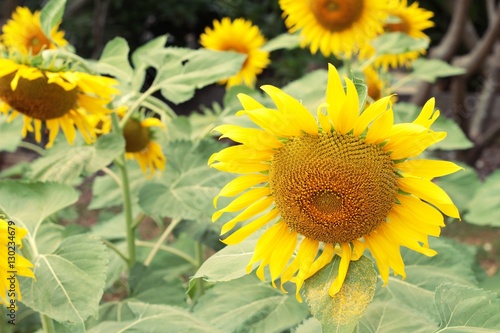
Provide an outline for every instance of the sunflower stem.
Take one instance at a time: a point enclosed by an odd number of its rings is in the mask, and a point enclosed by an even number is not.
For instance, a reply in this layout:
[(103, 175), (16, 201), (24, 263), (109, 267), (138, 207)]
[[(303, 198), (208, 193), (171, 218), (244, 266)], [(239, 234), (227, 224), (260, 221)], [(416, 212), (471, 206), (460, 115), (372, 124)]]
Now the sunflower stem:
[(181, 219), (173, 219), (169, 225), (157, 241), (146, 259), (144, 263), (145, 266), (149, 266), (160, 247), (165, 240), (171, 233), (176, 226), (180, 223)]
[(132, 202), (131, 198), (129, 181), (128, 176), (127, 164), (125, 163), (124, 156), (121, 157), (122, 162), (119, 166), (122, 182), (123, 205), (125, 217), (127, 237), (128, 253), (128, 262), (129, 270), (135, 264), (136, 260), (135, 237), (134, 221), (132, 211)]
[(101, 239), (102, 242), (112, 250), (126, 262), (128, 263), (128, 259), (113, 243), (105, 239)]
[[(195, 251), (198, 269), (203, 264), (204, 260), (204, 253), (203, 244), (200, 242), (196, 242), (195, 249)], [(199, 278), (197, 280), (196, 278), (197, 294), (196, 299), (199, 299), (204, 293), (204, 286), (203, 279)]]
[(42, 324), (43, 332), (48, 333), (55, 333), (55, 329), (54, 324), (51, 318), (50, 318), (45, 315), (41, 314), (41, 322)]

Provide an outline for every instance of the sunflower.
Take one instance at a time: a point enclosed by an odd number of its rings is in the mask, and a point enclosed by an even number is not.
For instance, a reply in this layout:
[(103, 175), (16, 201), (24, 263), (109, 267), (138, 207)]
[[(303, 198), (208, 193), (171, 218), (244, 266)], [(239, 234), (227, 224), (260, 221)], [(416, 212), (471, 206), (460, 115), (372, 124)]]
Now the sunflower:
[(253, 25), (251, 21), (248, 21), (241, 18), (235, 19), (232, 23), (229, 18), (223, 18), (220, 22), (216, 20), (213, 21), (213, 29), (207, 27), (204, 32), (200, 37), (200, 44), (207, 49), (223, 51), (234, 51), (248, 55), (240, 71), (235, 75), (227, 80), (220, 81), (221, 85), (225, 83), (227, 88), (235, 85), (244, 84), (251, 87), (255, 84), (256, 78), (270, 62), (269, 57), (269, 52), (259, 49), (267, 42), (257, 26)]
[[(27, 235), (27, 230), (22, 228), (16, 227), (12, 222), (8, 222), (0, 217), (0, 304), (2, 303), (6, 305), (10, 304), (10, 300), (17, 298), (22, 301), (21, 293), (16, 275), (34, 278), (34, 273), (30, 270), (33, 266), (31, 262), (19, 254), (17, 250), (22, 247), (21, 239)], [(14, 295), (11, 294), (12, 291)]]
[(367, 66), (363, 71), (365, 78), (365, 82), (367, 86), (367, 94), (371, 99), (376, 100), (380, 99), (382, 97), (382, 93), (384, 86), (384, 81), (380, 77), (376, 69), (371, 66)]
[(10, 114), (9, 121), (22, 114), (24, 119), (24, 125), (22, 131), (22, 137), (26, 136), (28, 132), (34, 132), (36, 141), (41, 142), (42, 126), (44, 122), (48, 133), (48, 140), (47, 147), (52, 146), (61, 127), (69, 143), (73, 144), (76, 133), (75, 126), (79, 130), (87, 143), (93, 142), (96, 137), (96, 129), (92, 127), (87, 118), (88, 113), (103, 116), (111, 112), (105, 107), (111, 100), (111, 95), (119, 92), (111, 86), (117, 85), (117, 81), (113, 79), (74, 71), (54, 71), (17, 63), (9, 59), (0, 59), (0, 112)]
[[(156, 170), (164, 170), (165, 168), (166, 161), (161, 145), (154, 141), (154, 133), (151, 129), (151, 127), (158, 127), (164, 129), (165, 126), (159, 119), (151, 117), (140, 120), (132, 117), (128, 119), (123, 128), (123, 134), (126, 142), (125, 149), (125, 156), (129, 159), (136, 159), (141, 169), (146, 176), (152, 176)], [(122, 107), (117, 110), (118, 115), (122, 118), (125, 113), (127, 107)]]
[(341, 255), (338, 275), (329, 288), (329, 293), (333, 296), (341, 289), (351, 261), (359, 259), (367, 247), (375, 259), (382, 279), (387, 283), (390, 269), (405, 278), (404, 264), (400, 252), (401, 245), (431, 257), (437, 253), (428, 247), (428, 236), (439, 236), (444, 214), (458, 219), (458, 210), (445, 192), (431, 181), (435, 177), (453, 173), (461, 168), (451, 162), (435, 160), (410, 160), (446, 136), (446, 132), (435, 132), (429, 128), (439, 115), (438, 111), (434, 112), (434, 99), (428, 101), (417, 118), (411, 123), (393, 124), (393, 113), (389, 96), (376, 101), (359, 114), (358, 94), (352, 81), (346, 78), (346, 93), (336, 69), (330, 64), (325, 102), (318, 110), (316, 118), (296, 100), (275, 87), (267, 85), (262, 88), (276, 104), (277, 110), (267, 108), (247, 95), (238, 94), (244, 109), (237, 114), (247, 116), (261, 128), (245, 128), (234, 125), (222, 125), (213, 129), (221, 133), (223, 137), (242, 144), (229, 147), (211, 156), (208, 165), (221, 171), (242, 174), (224, 186), (216, 198), (240, 195), (224, 208), (214, 212), (213, 221), (225, 213), (242, 211), (222, 227), (222, 235), (231, 230), (240, 222), (256, 217), (223, 240), (228, 245), (237, 244), (260, 228), (272, 224), (260, 237), (246, 271), (251, 272), (254, 264), (260, 262), (256, 275), (264, 280), (264, 269), (268, 265), (272, 282), (281, 277), (281, 286), (289, 280), (297, 284), (297, 299), (303, 282), (331, 261), (335, 254)]
[[(433, 27), (434, 23), (430, 20), (433, 16), (433, 12), (420, 8), (417, 1), (408, 6), (406, 0), (392, 1), (389, 11), (389, 16), (384, 25), (384, 32), (391, 33), (397, 32), (406, 34), (411, 37), (419, 39), (424, 39), (428, 40), (430, 38), (422, 31), (428, 28)], [(402, 66), (409, 67), (414, 60), (426, 53), (426, 48), (419, 49), (397, 54), (387, 54), (379, 56), (375, 61), (375, 66), (384, 68), (386, 71), (389, 67), (396, 68)], [(369, 58), (375, 54), (375, 48), (369, 44), (362, 47), (361, 58)]]
[(345, 57), (350, 58), (358, 49), (362, 45), (366, 43), (382, 31), (382, 23), (386, 15), (387, 7), (386, 1), (368, 0), (312, 0), (308, 1), (298, 0), (280, 0), (279, 2), (285, 18), (285, 23), (291, 34), (300, 30), (301, 47), (309, 46), (311, 53), (315, 54), (319, 50), (326, 57), (332, 54), (338, 57)]
[(30, 54), (35, 55), (45, 49), (53, 49), (67, 45), (68, 43), (64, 38), (64, 32), (58, 30), (58, 26), (55, 26), (52, 30), (50, 36), (46, 36), (42, 30), (40, 20), (40, 11), (36, 11), (33, 14), (27, 7), (17, 7), (10, 20), (2, 27), (2, 34), (0, 38), (6, 46), (17, 50), (23, 54), (26, 55)]

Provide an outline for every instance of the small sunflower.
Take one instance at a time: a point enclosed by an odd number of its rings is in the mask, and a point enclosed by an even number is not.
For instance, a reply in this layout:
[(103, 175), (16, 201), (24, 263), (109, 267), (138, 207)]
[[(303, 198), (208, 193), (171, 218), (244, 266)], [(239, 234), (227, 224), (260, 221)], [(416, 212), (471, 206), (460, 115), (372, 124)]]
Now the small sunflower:
[(225, 83), (227, 88), (235, 85), (244, 84), (248, 86), (253, 87), (256, 81), (256, 78), (270, 62), (269, 57), (269, 52), (259, 49), (267, 42), (257, 26), (253, 25), (251, 21), (248, 21), (241, 18), (235, 19), (232, 23), (229, 18), (223, 18), (220, 22), (216, 20), (213, 21), (214, 29), (207, 27), (204, 32), (200, 37), (200, 44), (207, 49), (223, 51), (234, 51), (248, 55), (240, 71), (235, 75), (227, 80), (221, 81), (221, 85)]
[[(434, 23), (430, 20), (433, 16), (433, 12), (420, 8), (418, 2), (414, 2), (409, 7), (406, 0), (393, 1), (389, 11), (389, 16), (384, 25), (384, 32), (391, 33), (397, 32), (406, 34), (410, 37), (424, 39), (430, 39), (423, 31), (428, 28), (433, 27)], [(426, 53), (426, 49), (424, 49), (410, 51), (398, 54), (390, 54), (382, 55), (375, 60), (375, 66), (384, 68), (386, 71), (389, 67), (396, 68), (402, 66), (409, 67), (414, 60)], [(362, 48), (361, 55), (362, 58), (369, 58), (375, 54), (375, 50), (372, 45), (367, 44)]]
[(9, 59), (0, 59), (0, 112), (10, 114), (9, 121), (22, 114), (24, 121), (22, 136), (26, 136), (28, 132), (34, 132), (36, 141), (41, 142), (42, 126), (44, 122), (48, 134), (48, 140), (47, 147), (52, 146), (60, 127), (71, 145), (76, 135), (75, 126), (81, 133), (87, 143), (93, 142), (96, 137), (96, 129), (92, 127), (87, 117), (88, 113), (103, 116), (111, 112), (105, 107), (111, 100), (111, 96), (119, 91), (111, 86), (117, 85), (117, 81), (113, 79), (74, 71), (41, 69), (27, 65), (21, 64)]
[(367, 86), (367, 94), (371, 99), (376, 100), (380, 99), (382, 97), (382, 93), (384, 86), (384, 81), (380, 77), (377, 71), (372, 66), (368, 66), (362, 71), (365, 76), (365, 82)]
[(311, 53), (315, 54), (319, 50), (326, 58), (332, 54), (338, 57), (345, 57), (350, 58), (358, 49), (362, 45), (366, 43), (382, 31), (382, 23), (386, 15), (387, 7), (386, 1), (368, 0), (312, 0), (308, 1), (298, 0), (280, 0), (279, 2), (285, 18), (285, 23), (291, 34), (300, 30), (301, 47), (309, 46)]
[(46, 36), (42, 30), (40, 20), (40, 11), (36, 11), (33, 14), (27, 7), (17, 7), (10, 20), (2, 27), (2, 34), (0, 38), (6, 46), (17, 50), (24, 55), (36, 55), (44, 49), (53, 49), (67, 45), (68, 43), (64, 38), (64, 32), (58, 30), (58, 26), (53, 28), (50, 36)]
[(223, 240), (228, 245), (238, 243), (259, 229), (276, 220), (260, 237), (247, 269), (250, 273), (254, 264), (260, 262), (256, 274), (263, 280), (265, 267), (269, 266), (272, 282), (281, 277), (281, 286), (289, 280), (297, 284), (297, 299), (303, 282), (331, 261), (335, 254), (341, 255), (338, 275), (329, 288), (329, 293), (333, 296), (341, 289), (351, 261), (359, 259), (367, 247), (375, 259), (382, 279), (387, 283), (390, 269), (405, 278), (404, 264), (400, 252), (401, 245), (430, 257), (437, 253), (428, 247), (428, 236), (439, 236), (444, 223), (442, 213), (458, 219), (459, 212), (447, 194), (430, 180), (436, 177), (455, 172), (461, 168), (451, 162), (434, 160), (411, 160), (431, 145), (443, 139), (447, 133), (434, 131), (429, 128), (439, 115), (439, 111), (434, 112), (434, 99), (429, 100), (413, 123), (394, 124), (390, 96), (378, 100), (359, 114), (358, 94), (352, 81), (346, 78), (346, 93), (336, 69), (330, 64), (326, 100), (318, 110), (317, 119), (296, 100), (275, 87), (267, 85), (261, 88), (274, 100), (278, 110), (267, 108), (244, 93), (238, 96), (244, 108), (238, 115), (246, 115), (262, 129), (244, 128), (234, 125), (222, 125), (214, 129), (241, 145), (226, 148), (210, 157), (209, 164), (220, 171), (244, 174), (228, 183), (214, 200), (215, 205), (219, 197), (239, 196), (225, 207), (213, 214), (214, 221), (227, 212), (241, 212), (222, 227), (222, 235), (231, 230), (240, 222), (256, 217)]
[[(34, 275), (31, 269), (33, 266), (31, 262), (19, 254), (18, 251), (22, 246), (22, 238), (26, 236), (28, 230), (14, 226), (16, 225), (11, 225), (0, 216), (0, 304), (10, 304), (9, 300), (17, 297), (17, 299), (22, 300), (20, 289), (17, 276), (24, 276), (34, 278)], [(7, 291), (11, 290), (16, 294), (13, 298), (9, 292)], [(14, 260), (9, 259), (14, 257)]]
[[(129, 118), (122, 129), (126, 144), (125, 146), (126, 158), (131, 159), (136, 159), (141, 169), (146, 176), (151, 176), (158, 170), (165, 170), (166, 159), (162, 151), (161, 145), (154, 141), (154, 132), (152, 132), (151, 127), (158, 127), (164, 129), (165, 125), (157, 118), (150, 117), (141, 121), (141, 120), (134, 118)], [(119, 116), (123, 116), (127, 108), (119, 108), (117, 112)]]

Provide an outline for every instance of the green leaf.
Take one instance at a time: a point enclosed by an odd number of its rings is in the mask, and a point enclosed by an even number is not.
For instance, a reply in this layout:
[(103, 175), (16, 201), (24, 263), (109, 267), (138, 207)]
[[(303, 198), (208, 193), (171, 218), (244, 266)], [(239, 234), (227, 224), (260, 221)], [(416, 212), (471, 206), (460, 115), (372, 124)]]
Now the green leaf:
[(136, 264), (131, 271), (129, 279), (130, 283), (131, 293), (129, 297), (133, 301), (140, 301), (151, 304), (161, 304), (174, 305), (182, 307), (186, 307), (186, 292), (179, 277), (173, 279), (169, 279), (168, 268), (160, 269), (154, 269), (140, 264)]
[(275, 37), (267, 42), (261, 49), (265, 51), (270, 52), (281, 49), (285, 49), (290, 50), (299, 47), (300, 43), (299, 34), (294, 34), (284, 33)]
[(113, 307), (107, 311), (111, 314), (115, 314), (115, 319), (107, 315), (106, 320), (88, 330), (87, 333), (114, 332), (137, 332), (160, 333), (197, 332), (198, 333), (224, 333), (228, 331), (219, 329), (200, 319), (183, 309), (165, 305), (154, 305), (138, 302), (126, 302), (111, 306)]
[(295, 331), (292, 332), (296, 333), (322, 333), (321, 323), (316, 319), (313, 317), (306, 319), (301, 325), (299, 325)]
[(438, 326), (437, 323), (430, 319), (423, 313), (417, 311), (413, 308), (407, 306), (396, 299), (392, 299), (388, 301), (375, 300), (369, 306), (365, 314), (358, 324), (357, 333), (399, 333), (403, 332), (420, 333), (424, 333), (435, 332)]
[(63, 16), (66, 3), (66, 0), (50, 0), (42, 9), (40, 15), (40, 21), (42, 30), (46, 37), (51, 38), (51, 32), (54, 27), (61, 22)]
[(123, 152), (125, 144), (123, 137), (118, 134), (109, 134), (99, 137), (95, 145), (70, 146), (66, 142), (62, 142), (48, 151), (46, 155), (36, 160), (32, 165), (32, 169), (30, 174), (31, 178), (43, 181), (49, 180), (64, 183), (73, 184), (77, 183), (80, 175), (91, 175), (111, 163), (117, 156)]
[(361, 112), (365, 109), (367, 96), (368, 92), (368, 88), (364, 81), (361, 79), (355, 76), (353, 76), (352, 80), (355, 86), (358, 96), (359, 107), (359, 111)]
[(165, 50), (165, 46), (167, 42), (168, 36), (164, 35), (155, 38), (143, 45), (137, 48), (132, 54), (132, 62), (135, 68), (139, 68), (144, 65), (153, 67), (158, 68), (161, 66), (161, 61), (155, 62), (151, 62), (152, 60), (156, 60), (156, 57), (152, 55), (161, 55), (163, 50)]
[(210, 257), (203, 263), (196, 273), (191, 279), (191, 283), (195, 278), (202, 278), (206, 281), (211, 282), (215, 282), (228, 281), (239, 278), (246, 275), (246, 268), (253, 254), (257, 240), (257, 236), (253, 236), (246, 239), (240, 243), (235, 245), (227, 246)]
[(227, 332), (244, 332), (279, 333), (300, 323), (308, 314), (307, 308), (304, 304), (298, 303), (293, 295), (289, 296), (252, 276), (247, 276), (240, 279), (217, 284), (201, 297), (194, 309), (194, 315), (209, 322), (215, 326)]
[(21, 135), (21, 131), (23, 126), (23, 121), (21, 116), (8, 123), (7, 120), (8, 118), (5, 116), (0, 117), (0, 118), (0, 151), (14, 152), (17, 148), (22, 139)]
[(376, 50), (376, 55), (396, 54), (400, 54), (413, 51), (418, 51), (427, 49), (429, 42), (428, 40), (423, 38), (417, 39), (410, 36), (406, 34), (398, 32), (393, 32), (391, 33), (385, 33), (378, 37), (373, 40), (372, 43)]
[(363, 256), (358, 260), (350, 263), (346, 278), (340, 291), (333, 298), (329, 293), (329, 289), (331, 284), (338, 274), (340, 260), (337, 255), (332, 261), (321, 270), (305, 281), (302, 292), (313, 316), (321, 323), (324, 332), (353, 332), (359, 320), (363, 315), (367, 307), (370, 303), (375, 293), (376, 277), (376, 273), (371, 260)]
[(100, 241), (87, 235), (76, 235), (64, 239), (54, 253), (40, 254), (33, 263), (36, 280), (27, 278), (21, 279), (21, 289), (26, 290), (23, 294), (23, 303), (38, 312), (60, 322), (68, 322), (81, 326), (87, 318), (97, 314), (100, 299), (103, 293), (108, 257), (107, 249)]
[(31, 183), (7, 180), (5, 181), (0, 181), (0, 209), (11, 219), (26, 228), (32, 233), (36, 230), (42, 221), (54, 213), (76, 202), (78, 198), (78, 192), (73, 188), (64, 184), (54, 183), (43, 183), (37, 182)]
[(237, 73), (241, 68), (246, 56), (240, 53), (227, 51), (225, 52), (203, 49), (199, 49), (189, 53), (181, 58), (174, 58), (170, 61), (166, 61), (158, 70), (155, 84), (160, 88), (163, 96), (167, 99), (175, 104), (181, 103), (191, 99), (194, 95), (195, 90), (230, 77)]
[(443, 77), (454, 76), (464, 74), (465, 70), (462, 68), (453, 66), (441, 60), (435, 59), (430, 59), (418, 58), (413, 63), (413, 70), (410, 75), (419, 79), (429, 82), (434, 83), (438, 77)]
[(168, 156), (166, 169), (160, 181), (151, 182), (144, 185), (139, 192), (139, 204), (146, 214), (164, 217), (187, 219), (195, 219), (204, 223), (210, 221), (210, 216), (214, 213), (213, 199), (224, 185), (231, 180), (234, 176), (208, 167), (207, 160), (212, 153), (221, 148), (220, 144), (210, 141), (203, 141), (195, 148), (191, 142), (176, 141), (171, 143), (167, 148), (166, 156)]
[(440, 319), (440, 326), (438, 332), (468, 332), (472, 333), (479, 332), (498, 332), (500, 329), (500, 302), (496, 293), (466, 286), (446, 283), (440, 286), (436, 290), (435, 300)]
[(496, 170), (495, 172), (488, 176), (483, 184), (479, 188), (468, 205), (468, 211), (464, 217), (468, 222), (478, 225), (489, 225), (499, 227), (500, 223), (500, 170)]
[(109, 74), (118, 78), (121, 80), (126, 82), (132, 78), (133, 70), (128, 59), (128, 55), (130, 50), (127, 41), (121, 37), (116, 37), (106, 44), (99, 60), (96, 64), (96, 70), (100, 73)]

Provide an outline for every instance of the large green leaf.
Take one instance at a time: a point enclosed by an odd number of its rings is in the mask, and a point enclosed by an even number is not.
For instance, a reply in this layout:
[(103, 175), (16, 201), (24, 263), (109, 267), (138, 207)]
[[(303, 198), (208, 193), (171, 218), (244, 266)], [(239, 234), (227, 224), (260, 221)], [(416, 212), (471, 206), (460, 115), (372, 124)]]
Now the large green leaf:
[(337, 255), (331, 262), (318, 272), (304, 282), (303, 292), (306, 301), (313, 315), (322, 325), (323, 331), (328, 332), (353, 332), (359, 320), (363, 315), (375, 294), (376, 274), (371, 260), (363, 256), (358, 260), (350, 263), (346, 278), (340, 291), (333, 297), (329, 295), (329, 289), (331, 284), (338, 274), (340, 260)]
[(68, 322), (81, 327), (87, 318), (97, 314), (99, 304), (103, 291), (108, 260), (108, 250), (99, 240), (87, 235), (76, 235), (64, 239), (53, 253), (41, 253), (34, 260), (34, 273), (37, 280), (25, 278), (21, 279), (21, 287), (23, 291), (23, 302), (32, 309), (60, 322)]
[(33, 183), (5, 180), (7, 181), (0, 181), (0, 209), (11, 219), (26, 228), (32, 233), (36, 230), (42, 221), (54, 213), (74, 203), (78, 198), (78, 193), (74, 188), (60, 183), (43, 183), (37, 182)]
[(413, 70), (410, 75), (419, 79), (429, 82), (434, 83), (438, 77), (445, 77), (459, 75), (464, 74), (465, 70), (462, 68), (453, 66), (441, 60), (437, 59), (427, 59), (422, 58), (416, 59), (413, 63)]
[(109, 134), (100, 137), (94, 145), (69, 146), (67, 143), (63, 142), (53, 148), (44, 156), (36, 160), (32, 165), (30, 176), (31, 178), (43, 181), (49, 180), (63, 183), (76, 184), (80, 175), (91, 175), (111, 163), (117, 156), (123, 152), (125, 144), (123, 137), (117, 134)]
[(105, 317), (106, 320), (86, 331), (90, 333), (113, 332), (117, 333), (132, 332), (165, 333), (195, 332), (198, 333), (224, 333), (228, 331), (218, 329), (206, 321), (202, 320), (185, 310), (180, 308), (164, 305), (154, 305), (138, 302), (124, 302), (126, 303), (113, 304), (110, 306), (106, 306), (108, 313)]
[(472, 333), (481, 332), (498, 332), (500, 329), (500, 301), (496, 293), (466, 286), (454, 284), (443, 284), (436, 289), (436, 295), (435, 300), (440, 319), (440, 326), (438, 332), (459, 332), (464, 333), (468, 332)]
[(293, 34), (286, 33), (279, 35), (272, 39), (267, 42), (261, 49), (265, 51), (270, 52), (281, 49), (293, 49), (299, 47), (300, 43), (300, 39), (298, 34)]
[(293, 333), (322, 333), (323, 331), (321, 325), (321, 324), (318, 320), (313, 317), (306, 319), (301, 325), (299, 325)]
[(206, 281), (211, 282), (215, 282), (228, 281), (239, 278), (247, 274), (246, 272), (246, 268), (253, 254), (257, 240), (257, 237), (250, 237), (240, 243), (235, 245), (227, 246), (210, 257), (205, 261), (192, 278), (202, 278)]
[(113, 75), (123, 81), (127, 81), (132, 78), (133, 70), (128, 60), (128, 56), (130, 49), (126, 40), (120, 37), (116, 37), (107, 43), (96, 65), (96, 70), (100, 73)]
[(221, 148), (220, 144), (209, 141), (204, 141), (195, 147), (192, 142), (177, 141), (171, 142), (167, 149), (167, 167), (160, 181), (151, 182), (143, 186), (139, 193), (139, 204), (146, 214), (172, 218), (195, 219), (204, 223), (208, 222), (214, 211), (213, 204), (213, 199), (224, 185), (235, 176), (208, 167), (207, 162), (210, 155)]
[(204, 49), (201, 49), (191, 52), (180, 58), (171, 58), (171, 60), (165, 63), (159, 68), (155, 83), (161, 90), (163, 96), (174, 104), (178, 104), (188, 100), (194, 96), (195, 90), (227, 78), (232, 76), (239, 71), (246, 57), (244, 54), (233, 52), (223, 52)]
[(9, 123), (7, 121), (8, 118), (5, 116), (0, 116), (0, 151), (14, 152), (17, 148), (22, 139), (21, 135), (21, 131), (23, 126), (23, 122), (22, 117), (18, 117)]
[(328, 74), (326, 70), (320, 69), (307, 74), (302, 77), (301, 78), (290, 83), (283, 88), (284, 91), (300, 101), (313, 115), (316, 115), (316, 111), (319, 105), (325, 102), (325, 96)]
[(66, 3), (66, 0), (50, 0), (42, 9), (40, 15), (40, 22), (42, 29), (46, 37), (51, 38), (51, 32), (54, 26), (60, 23), (63, 16)]
[(193, 311), (195, 316), (208, 321), (215, 326), (227, 332), (248, 332), (277, 333), (294, 326), (301, 322), (308, 314), (307, 307), (303, 304), (298, 303), (293, 295), (289, 296), (252, 276), (248, 276), (243, 278), (227, 282), (217, 284), (202, 296)]
[(399, 333), (403, 332), (424, 333), (434, 332), (439, 325), (424, 314), (414, 309), (395, 299), (387, 301), (374, 300), (369, 306), (365, 314), (358, 324), (356, 332), (361, 333)]
[(469, 211), (466, 213), (465, 218), (468, 222), (479, 225), (483, 225), (500, 226), (500, 170), (496, 170), (494, 173), (487, 177), (485, 181), (476, 192), (469, 203), (468, 208)]

